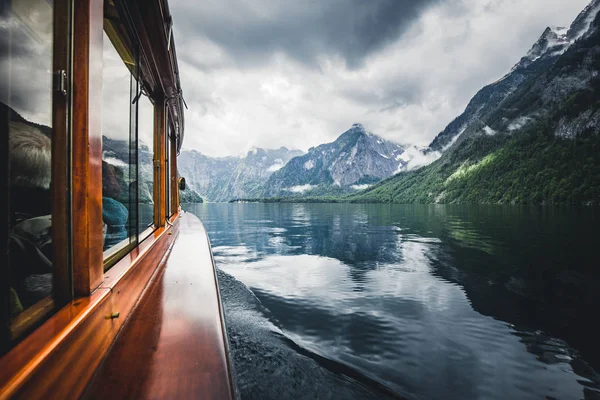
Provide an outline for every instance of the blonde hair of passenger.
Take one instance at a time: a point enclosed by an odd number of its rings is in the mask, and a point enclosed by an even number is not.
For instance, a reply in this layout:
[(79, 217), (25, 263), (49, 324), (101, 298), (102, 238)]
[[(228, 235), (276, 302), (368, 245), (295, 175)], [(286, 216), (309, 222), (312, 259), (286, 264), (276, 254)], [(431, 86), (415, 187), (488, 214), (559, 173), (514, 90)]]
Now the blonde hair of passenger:
[(11, 185), (32, 188), (36, 188), (49, 189), (51, 180), (51, 140), (38, 129), (34, 126), (20, 122), (10, 121), (9, 126), (10, 176)]

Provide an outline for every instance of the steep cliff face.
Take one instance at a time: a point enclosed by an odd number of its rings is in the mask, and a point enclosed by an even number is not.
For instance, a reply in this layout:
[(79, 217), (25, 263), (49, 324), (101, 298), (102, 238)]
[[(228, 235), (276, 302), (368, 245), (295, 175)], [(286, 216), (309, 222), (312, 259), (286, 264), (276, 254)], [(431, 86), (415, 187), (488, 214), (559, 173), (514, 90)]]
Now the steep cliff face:
[(180, 175), (185, 177), (190, 186), (206, 199), (210, 201), (227, 201), (240, 198), (253, 198), (261, 196), (265, 183), (274, 172), (284, 167), (290, 159), (303, 153), (297, 150), (290, 150), (283, 147), (278, 149), (269, 149), (253, 148), (243, 157), (234, 157), (214, 158), (203, 155), (196, 151), (183, 151), (178, 159), (178, 164)]
[[(509, 73), (502, 78), (480, 90), (470, 102), (464, 112), (448, 125), (432, 142), (429, 147), (429, 151), (443, 152), (456, 142), (459, 136), (463, 133), (472, 125), (477, 124), (496, 110), (500, 104), (518, 89), (521, 85), (533, 81), (538, 74), (547, 70), (578, 40), (589, 34), (590, 28), (600, 9), (600, 1), (595, 0), (586, 7), (569, 28), (555, 27), (549, 27), (545, 30), (540, 38), (529, 51), (512, 69)], [(525, 121), (515, 121), (516, 126), (521, 124)]]
[(299, 195), (304, 194), (337, 192), (361, 189), (403, 170), (406, 166), (408, 161), (401, 146), (385, 140), (366, 131), (362, 125), (356, 124), (331, 143), (323, 144), (309, 150), (307, 154), (291, 159), (285, 167), (274, 173), (269, 179), (264, 190), (264, 197)]
[[(600, 0), (594, 0), (580, 15), (568, 30), (546, 31), (540, 40), (505, 79), (483, 89), (476, 97), (492, 92), (503, 99), (491, 101), (493, 95), (480, 105), (478, 111), (469, 114), (470, 107), (460, 118), (465, 123), (452, 125), (435, 139), (430, 147), (443, 146), (445, 151), (439, 160), (419, 170), (401, 174), (353, 197), (352, 201), (432, 202), (523, 203), (538, 204), (543, 203), (600, 204), (600, 16)], [(507, 80), (515, 80), (517, 72), (522, 83), (503, 94), (497, 89)], [(530, 71), (527, 77), (520, 71)]]
[(277, 171), (286, 166), (290, 159), (303, 154), (301, 151), (291, 151), (284, 147), (274, 150), (268, 150), (257, 148), (251, 150), (236, 166), (228, 182), (227, 186), (225, 186), (219, 199), (224, 200), (248, 198), (256, 198), (262, 196), (266, 182)]
[(235, 157), (215, 158), (206, 156), (196, 151), (182, 151), (178, 158), (178, 171), (179, 175), (186, 178), (186, 182), (188, 186), (200, 194), (205, 199), (209, 201), (217, 201), (220, 190), (227, 185), (232, 171), (239, 160)]

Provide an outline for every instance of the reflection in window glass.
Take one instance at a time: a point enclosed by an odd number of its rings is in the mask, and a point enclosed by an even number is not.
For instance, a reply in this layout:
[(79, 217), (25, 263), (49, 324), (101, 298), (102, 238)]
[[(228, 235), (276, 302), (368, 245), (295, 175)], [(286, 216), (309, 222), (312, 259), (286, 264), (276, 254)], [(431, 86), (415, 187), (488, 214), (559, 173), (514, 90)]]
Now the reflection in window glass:
[(110, 39), (118, 41), (118, 38), (109, 38), (105, 32), (103, 46), (103, 101), (102, 124), (103, 135), (102, 170), (102, 206), (104, 249), (106, 257), (134, 242), (136, 238), (136, 176), (135, 137), (131, 131), (131, 118), (135, 110), (132, 102), (137, 88), (137, 84), (129, 69), (115, 49), (115, 45)]
[[(138, 151), (139, 183), (138, 187), (139, 217), (139, 229), (140, 235), (153, 224), (154, 214), (153, 194), (154, 188), (153, 149), (154, 143), (154, 107), (148, 96), (140, 95), (138, 102)], [(144, 238), (140, 236), (140, 241)]]
[(167, 141), (166, 146), (166, 181), (166, 209), (167, 211), (166, 214), (169, 218), (172, 214), (171, 189), (171, 184), (172, 180), (171, 175), (171, 146), (172, 128), (170, 124), (167, 124), (168, 128), (166, 140)]
[(3, 195), (6, 200), (5, 218), (2, 225), (3, 238), (7, 238), (8, 251), (2, 257), (0, 281), (2, 300), (2, 322), (9, 321), (8, 340), (15, 339), (34, 317), (25, 311), (35, 305), (35, 309), (44, 310), (51, 309), (53, 288), (53, 254), (51, 228), (51, 190), (52, 90), (53, 9), (50, 1), (23, 1), (3, 1), (0, 5), (0, 32), (2, 43), (0, 47), (0, 114), (0, 123), (2, 146), (2, 166)]

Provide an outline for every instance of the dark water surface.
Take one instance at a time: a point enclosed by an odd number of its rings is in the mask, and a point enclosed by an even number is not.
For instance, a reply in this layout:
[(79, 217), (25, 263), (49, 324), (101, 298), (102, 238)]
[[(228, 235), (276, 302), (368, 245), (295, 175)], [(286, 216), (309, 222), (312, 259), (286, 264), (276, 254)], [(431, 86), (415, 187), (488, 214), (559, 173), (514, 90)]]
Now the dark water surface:
[(279, 399), (326, 398), (493, 399), (600, 399), (600, 330), (598, 322), (600, 305), (600, 210), (540, 207), (299, 204), (188, 204), (187, 209), (200, 217), (209, 232), (217, 266), (234, 362), (242, 398)]

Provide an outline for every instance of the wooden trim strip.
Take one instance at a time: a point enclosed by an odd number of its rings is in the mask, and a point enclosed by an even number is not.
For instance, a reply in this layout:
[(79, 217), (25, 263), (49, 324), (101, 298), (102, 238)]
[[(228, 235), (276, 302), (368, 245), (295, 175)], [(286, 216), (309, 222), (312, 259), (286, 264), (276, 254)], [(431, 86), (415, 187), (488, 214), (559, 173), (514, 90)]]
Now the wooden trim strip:
[(153, 151), (154, 181), (153, 191), (154, 201), (154, 223), (157, 228), (165, 225), (165, 199), (164, 180), (165, 164), (163, 159), (164, 155), (164, 142), (166, 121), (165, 112), (165, 101), (162, 92), (157, 92), (153, 99), (154, 103), (154, 147)]
[(73, 111), (72, 152), (72, 182), (73, 282), (74, 296), (87, 296), (101, 284), (103, 275), (102, 198), (102, 83), (103, 49), (103, 0), (79, 0), (74, 2), (74, 18)]
[(164, 226), (169, 213), (167, 211), (168, 202), (167, 199), (167, 187), (168, 181), (166, 163), (166, 154), (167, 124), (167, 111), (165, 98), (162, 94), (156, 103), (160, 108), (160, 116), (158, 119), (158, 133), (157, 137), (159, 146), (158, 153), (156, 156), (159, 164), (158, 170), (159, 182), (160, 182), (159, 187), (159, 226)]

